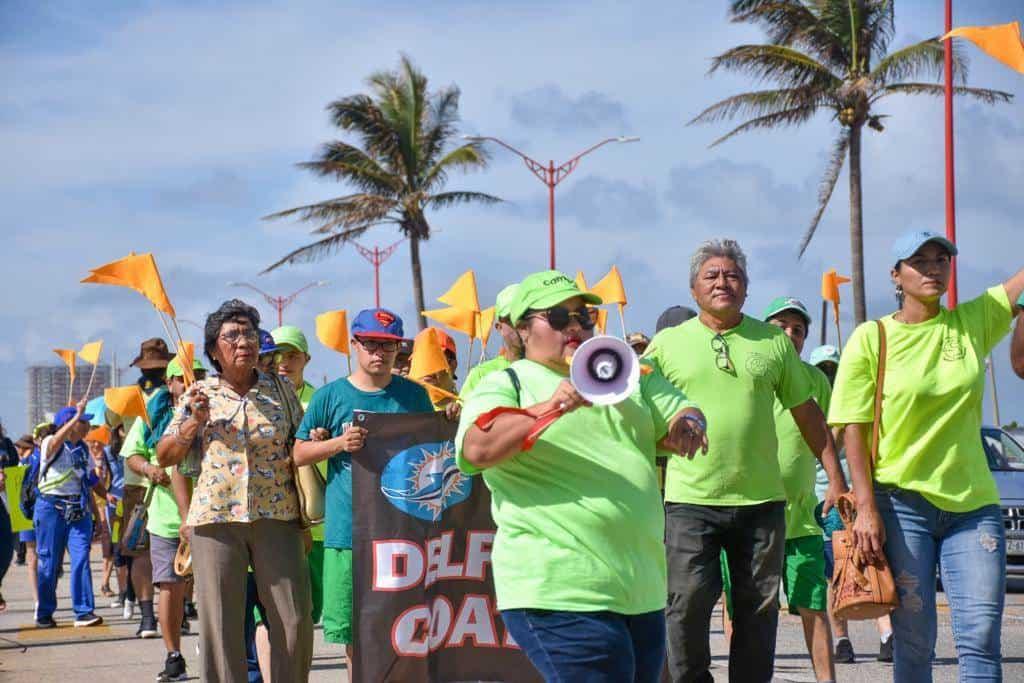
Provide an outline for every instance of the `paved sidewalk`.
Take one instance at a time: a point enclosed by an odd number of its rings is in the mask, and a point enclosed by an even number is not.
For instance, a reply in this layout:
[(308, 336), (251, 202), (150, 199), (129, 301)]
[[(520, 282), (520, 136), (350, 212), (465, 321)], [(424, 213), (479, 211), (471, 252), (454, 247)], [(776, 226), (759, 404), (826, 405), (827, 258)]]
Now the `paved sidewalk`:
[[(0, 681), (8, 683), (114, 683), (122, 681), (151, 681), (162, 668), (165, 654), (161, 639), (141, 640), (134, 637), (138, 620), (129, 623), (121, 618), (121, 610), (109, 608), (109, 599), (99, 599), (97, 612), (106, 622), (100, 627), (73, 629), (67, 580), (62, 580), (58, 592), (60, 608), (56, 616), (60, 628), (49, 630), (35, 630), (33, 623), (33, 601), (26, 567), (12, 566), (2, 587), (9, 609), (0, 616)], [(811, 683), (815, 680), (805, 648), (799, 618), (784, 613), (780, 620), (775, 680)], [(870, 623), (853, 623), (853, 644), (860, 658), (856, 665), (838, 665), (837, 678), (841, 681), (873, 682), (892, 680), (891, 665), (876, 663), (877, 637)], [(1004, 677), (1005, 681), (1024, 681), (1024, 594), (1008, 594), (1003, 633)], [(348, 676), (341, 648), (324, 643), (319, 627), (316, 631), (312, 682), (348, 683)], [(948, 609), (943, 603), (940, 608), (935, 682), (956, 681), (957, 669), (951, 634)], [(712, 623), (712, 643), (715, 679), (727, 681), (727, 652), (720, 627), (720, 612), (716, 610)], [(195, 681), (197, 635), (183, 637), (182, 649)], [(100, 562), (93, 561), (94, 581), (99, 577)]]

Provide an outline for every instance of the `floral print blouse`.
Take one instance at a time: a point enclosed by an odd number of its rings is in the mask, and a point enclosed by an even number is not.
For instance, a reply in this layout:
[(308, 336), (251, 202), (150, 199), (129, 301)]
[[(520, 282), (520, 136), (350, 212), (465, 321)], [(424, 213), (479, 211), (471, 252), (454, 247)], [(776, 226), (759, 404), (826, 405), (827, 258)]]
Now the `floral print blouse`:
[[(298, 499), (292, 469), (288, 437), (296, 431), (303, 412), (292, 390), (286, 390), (284, 400), (290, 401), (294, 424), (289, 426), (273, 376), (259, 373), (257, 381), (245, 396), (240, 396), (218, 377), (198, 381), (189, 392), (200, 388), (209, 399), (210, 420), (200, 431), (202, 458), (201, 470), (195, 485), (186, 524), (194, 527), (217, 523), (250, 522), (260, 519), (291, 521), (299, 519)], [(186, 418), (187, 400), (181, 400), (166, 434), (176, 435)], [(288, 389), (292, 386), (282, 377), (282, 385)]]

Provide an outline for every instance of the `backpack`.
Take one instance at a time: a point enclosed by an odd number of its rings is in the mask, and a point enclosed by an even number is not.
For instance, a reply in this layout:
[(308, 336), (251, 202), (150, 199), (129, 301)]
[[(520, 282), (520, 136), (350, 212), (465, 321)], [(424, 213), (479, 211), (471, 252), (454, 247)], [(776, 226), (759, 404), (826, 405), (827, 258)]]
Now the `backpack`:
[(26, 518), (30, 520), (34, 518), (34, 508), (38, 494), (38, 474), (39, 466), (38, 449), (30, 456), (26, 474), (22, 481), (19, 502), (19, 507)]

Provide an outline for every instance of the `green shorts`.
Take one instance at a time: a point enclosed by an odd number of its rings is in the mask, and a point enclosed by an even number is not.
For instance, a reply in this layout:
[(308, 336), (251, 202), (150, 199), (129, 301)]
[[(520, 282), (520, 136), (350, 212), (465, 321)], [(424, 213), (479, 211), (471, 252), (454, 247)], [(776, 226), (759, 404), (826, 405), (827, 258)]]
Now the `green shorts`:
[(323, 541), (314, 540), (310, 552), (307, 556), (309, 568), (311, 587), (311, 593), (313, 609), (312, 615), (313, 625), (317, 624), (321, 619), (323, 607), (323, 582), (324, 548)]
[[(785, 551), (784, 570), (782, 576), (789, 612), (794, 615), (799, 613), (799, 607), (815, 611), (825, 611), (827, 604), (827, 582), (825, 578), (824, 539), (820, 536), (806, 536), (785, 541)], [(726, 555), (724, 549), (720, 554), (720, 561), (727, 612), (731, 618), (733, 614), (731, 594), (731, 583)]]
[(353, 587), (352, 576), (352, 549), (324, 548), (323, 567), (323, 608), (322, 617), (324, 638), (326, 642), (337, 644), (352, 644)]

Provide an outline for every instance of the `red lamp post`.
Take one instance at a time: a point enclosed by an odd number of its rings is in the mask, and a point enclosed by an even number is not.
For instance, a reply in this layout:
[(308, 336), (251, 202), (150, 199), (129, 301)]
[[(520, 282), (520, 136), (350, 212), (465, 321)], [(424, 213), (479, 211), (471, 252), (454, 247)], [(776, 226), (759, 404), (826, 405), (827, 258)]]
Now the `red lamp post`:
[(464, 135), (463, 139), (475, 142), (491, 141), (502, 146), (521, 157), (529, 170), (548, 187), (549, 201), (549, 231), (550, 253), (550, 269), (556, 269), (555, 224), (555, 200), (554, 190), (557, 185), (575, 170), (580, 160), (584, 156), (609, 143), (625, 143), (638, 141), (639, 137), (630, 137), (622, 136), (607, 138), (581, 152), (560, 165), (555, 167), (554, 161), (549, 161), (546, 166), (498, 138), (489, 136), (472, 136)]
[(229, 282), (228, 286), (244, 287), (252, 290), (263, 296), (266, 301), (276, 309), (278, 317), (278, 328), (283, 324), (283, 310), (293, 302), (299, 294), (311, 288), (322, 286), (329, 284), (325, 281), (316, 281), (308, 284), (298, 290), (287, 296), (281, 297), (274, 296), (269, 294), (249, 283), (239, 282)]
[(382, 265), (395, 251), (405, 239), (404, 238), (386, 248), (382, 249), (376, 246), (371, 250), (353, 241), (352, 243), (362, 256), (371, 263), (374, 269), (375, 301), (375, 307), (380, 309), (380, 269)]
[[(945, 109), (945, 152), (946, 162), (945, 175), (946, 195), (945, 199), (946, 219), (946, 238), (956, 244), (955, 185), (953, 123), (953, 40), (944, 40)], [(958, 302), (956, 258), (952, 262), (948, 296), (949, 307), (954, 308)], [(945, 33), (952, 31), (952, 0), (945, 0)]]

